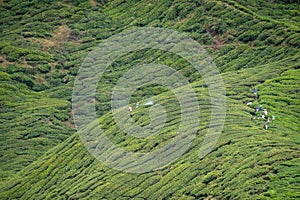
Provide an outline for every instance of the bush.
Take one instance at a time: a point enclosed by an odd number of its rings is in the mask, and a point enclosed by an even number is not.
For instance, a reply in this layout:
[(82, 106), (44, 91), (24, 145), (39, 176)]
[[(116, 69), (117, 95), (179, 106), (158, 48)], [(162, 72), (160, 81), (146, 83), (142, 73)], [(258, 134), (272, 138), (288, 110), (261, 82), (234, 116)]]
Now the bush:
[(62, 113), (55, 113), (54, 115), (58, 120), (63, 121), (67, 121), (69, 119), (69, 115), (65, 113), (64, 113), (60, 112)]
[(23, 74), (20, 73), (16, 73), (12, 75), (11, 76), (12, 79), (25, 84), (31, 88), (35, 85), (35, 81), (31, 78)]
[(296, 34), (290, 36), (287, 40), (288, 43), (295, 47), (299, 47), (300, 45), (300, 35), (298, 33), (294, 33)]
[(4, 72), (0, 71), (0, 81), (7, 81), (11, 79), (9, 75), (10, 74), (8, 74)]
[(45, 65), (40, 65), (38, 66), (38, 70), (42, 73), (47, 73), (51, 70), (51, 66), (48, 64), (43, 64)]
[(2, 53), (7, 56), (8, 61), (13, 62), (19, 61), (20, 57), (24, 56), (29, 52), (26, 49), (20, 48), (15, 47), (11, 45), (8, 45), (3, 48), (2, 49)]
[(53, 62), (53, 59), (51, 55), (49, 54), (43, 53), (31, 52), (33, 53), (28, 53), (30, 54), (26, 55), (26, 60), (29, 61), (40, 63), (41, 63), (45, 64), (49, 62)]
[(61, 79), (66, 76), (66, 73), (65, 73), (61, 71), (60, 71), (56, 70), (58, 71), (53, 72), (52, 77), (53, 78)]
[(208, 33), (204, 33), (206, 34), (202, 34), (201, 37), (201, 41), (204, 45), (208, 45), (212, 44), (213, 40), (212, 36)]
[(54, 79), (50, 79), (49, 82), (52, 87), (54, 87), (62, 85), (62, 82), (60, 78), (52, 78)]
[(13, 74), (19, 72), (24, 72), (27, 70), (23, 67), (19, 66), (10, 64), (6, 70), (5, 71), (10, 74)]
[(246, 43), (254, 40), (258, 37), (259, 33), (258, 31), (254, 31), (250, 30), (251, 31), (248, 31), (244, 33), (238, 37), (239, 40)]
[(37, 91), (41, 91), (45, 90), (49, 88), (47, 85), (43, 84), (35, 84), (32, 88), (32, 90)]
[(36, 54), (29, 54), (26, 56), (26, 60), (29, 61), (40, 61), (44, 60), (44, 57), (40, 55)]

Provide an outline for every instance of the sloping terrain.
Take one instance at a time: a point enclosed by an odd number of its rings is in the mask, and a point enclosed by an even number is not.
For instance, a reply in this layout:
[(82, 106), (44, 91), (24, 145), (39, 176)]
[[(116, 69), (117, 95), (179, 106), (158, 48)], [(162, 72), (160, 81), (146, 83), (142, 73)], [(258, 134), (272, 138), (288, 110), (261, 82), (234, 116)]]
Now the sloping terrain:
[(3, 73), (1, 75), (0, 92), (1, 106), (0, 110), (1, 114), (1, 133), (0, 137), (1, 149), (1, 171), (0, 175), (1, 179), (14, 175), (16, 171), (18, 171), (32, 162), (42, 155), (46, 151), (66, 139), (74, 130), (73, 126), (70, 122), (70, 113), (71, 111), (70, 102), (63, 100), (51, 98), (39, 93), (36, 93), (30, 90), (23, 85), (11, 80), (16, 76)]
[[(281, 67), (274, 67), (273, 71), (266, 72), (265, 68), (242, 70), (244, 74), (253, 74), (244, 77), (243, 85), (239, 85), (240, 91), (234, 89), (230, 90), (236, 94), (228, 95), (228, 117), (226, 121), (224, 131), (217, 145), (211, 153), (203, 159), (199, 159), (198, 154), (205, 129), (200, 127), (199, 135), (193, 143), (189, 151), (176, 162), (164, 169), (144, 174), (126, 174), (106, 167), (89, 155), (76, 134), (44, 155), (41, 159), (26, 168), (19, 174), (11, 179), (4, 188), (8, 190), (4, 194), (13, 198), (21, 197), (26, 199), (34, 196), (38, 199), (61, 197), (59, 198), (105, 198), (109, 199), (120, 198), (138, 198), (148, 199), (178, 197), (186, 199), (213, 197), (218, 199), (229, 198), (253, 198), (284, 197), (295, 198), (299, 195), (297, 181), (299, 181), (299, 142), (297, 117), (298, 113), (291, 107), (287, 112), (276, 109), (271, 105), (283, 107), (287, 101), (296, 101), (290, 105), (299, 106), (300, 101), (292, 98), (284, 99), (279, 98), (266, 101), (268, 97), (270, 86), (279, 81), (293, 80), (294, 85), (289, 85), (288, 90), (292, 93), (296, 92), (299, 81), (299, 76), (290, 76), (285, 71), (280, 77)], [(272, 122), (268, 130), (263, 130), (263, 123), (261, 119), (253, 120), (250, 114), (252, 110), (242, 102), (252, 98), (247, 85), (261, 80), (260, 74), (266, 74), (269, 78), (269, 84), (257, 84), (262, 93), (259, 102), (264, 104), (271, 112), (277, 116), (276, 120)], [(132, 151), (154, 149), (155, 143), (160, 141), (160, 145), (164, 145), (165, 140), (161, 141), (161, 136), (155, 137), (148, 141), (138, 141), (134, 138), (127, 138), (117, 128), (110, 114), (106, 114), (100, 119), (103, 124), (107, 124), (106, 134), (111, 135), (113, 142)], [(241, 77), (241, 75), (231, 71), (223, 76), (228, 88), (233, 84), (233, 80)], [(198, 98), (203, 104), (208, 97), (204, 89), (196, 89), (202, 95)], [(277, 88), (278, 93), (286, 93), (285, 83)], [(202, 107), (203, 119), (207, 118), (209, 110)], [(289, 122), (295, 130), (286, 126), (286, 119), (290, 116), (296, 116), (295, 118), (290, 117)], [(168, 126), (169, 132), (176, 128), (176, 122)], [(166, 99), (167, 94), (163, 94), (157, 98)], [(176, 115), (172, 115), (171, 123), (176, 120)], [(194, 87), (199, 88), (196, 81)], [(287, 68), (288, 72), (293, 72)], [(205, 126), (205, 121), (201, 124)], [(30, 189), (33, 185), (35, 189)], [(256, 70), (257, 74), (252, 73)]]
[[(300, 108), (299, 87), (300, 83), (299, 62), (300, 34), (299, 30), (300, 4), (296, 1), (218, 1), (214, 0), (198, 1), (126, 1), (114, 0), (109, 2), (103, 1), (42, 1), (23, 2), (13, 1), (1, 1), (1, 11), (0, 118), (1, 122), (0, 158), (1, 166), (0, 199), (7, 199), (135, 199), (284, 199), (296, 199), (300, 197), (300, 173), (299, 169), (300, 157), (299, 114)], [(172, 164), (162, 169), (142, 174), (131, 174), (108, 168), (89, 154), (81, 142), (72, 122), (71, 101), (73, 82), (80, 65), (87, 54), (96, 44), (114, 34), (130, 28), (142, 26), (171, 28), (182, 32), (196, 40), (210, 53), (220, 71), (225, 84), (227, 99), (227, 114), (223, 132), (212, 152), (202, 159), (199, 158), (199, 150), (210, 119), (210, 99), (208, 90), (203, 80), (184, 59), (172, 54), (153, 50), (136, 51), (119, 58), (107, 69), (98, 85), (96, 97), (96, 108), (100, 123), (104, 125), (105, 133), (116, 145), (130, 151), (151, 151), (162, 146), (176, 134), (180, 111), (178, 103), (171, 92), (160, 86), (146, 86), (135, 92), (131, 100), (132, 106), (137, 100), (142, 103), (151, 98), (168, 109), (168, 123), (160, 134), (143, 139), (126, 136), (115, 123), (110, 110), (110, 97), (113, 87), (121, 76), (134, 65), (149, 63), (161, 63), (172, 67), (182, 73), (190, 82), (198, 97), (201, 110), (199, 130), (196, 138), (187, 152)], [(133, 118), (137, 124), (144, 125), (149, 123), (148, 109), (142, 106), (133, 110)], [(263, 127), (264, 121), (254, 110), (259, 104), (268, 109), (269, 114), (276, 117), (269, 125), (267, 131)], [(256, 101), (252, 91), (254, 86), (258, 89), (259, 95)], [(250, 107), (245, 104), (250, 101), (254, 101)]]

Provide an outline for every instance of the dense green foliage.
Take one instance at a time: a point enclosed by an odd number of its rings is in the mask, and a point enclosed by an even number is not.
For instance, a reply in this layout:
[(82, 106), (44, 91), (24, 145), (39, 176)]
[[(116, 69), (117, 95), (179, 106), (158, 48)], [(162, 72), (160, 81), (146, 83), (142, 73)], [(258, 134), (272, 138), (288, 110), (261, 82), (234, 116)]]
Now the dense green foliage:
[[(0, 199), (133, 199), (296, 199), (300, 197), (300, 123), (300, 97), (299, 93), (300, 77), (299, 65), (300, 61), (300, 5), (298, 0), (267, 1), (217, 0), (165, 0), (137, 1), (133, 0), (91, 1), (16, 1), (0, 1), (1, 24), (0, 59)], [(130, 28), (143, 26), (171, 28), (184, 33), (199, 42), (212, 56), (224, 80), (227, 98), (227, 115), (223, 132), (217, 144), (211, 153), (202, 159), (197, 156), (210, 119), (210, 103), (209, 92), (201, 76), (183, 59), (173, 54), (154, 50), (135, 51), (119, 58), (107, 69), (98, 84), (96, 98), (96, 108), (100, 123), (104, 124), (105, 134), (117, 145), (127, 150), (146, 152), (161, 147), (175, 135), (178, 125), (180, 108), (173, 93), (159, 85), (148, 85), (137, 90), (130, 100), (133, 107), (138, 100), (142, 103), (151, 98), (165, 107), (168, 112), (167, 124), (159, 134), (143, 139), (135, 138), (124, 134), (115, 123), (110, 110), (110, 98), (113, 87), (121, 76), (136, 64), (157, 63), (168, 65), (182, 73), (190, 82), (197, 94), (201, 112), (199, 130), (196, 138), (188, 151), (175, 162), (165, 168), (144, 174), (130, 174), (108, 168), (91, 156), (80, 141), (72, 120), (71, 102), (73, 82), (80, 65), (89, 51), (100, 42), (114, 34)], [(142, 107), (133, 110), (133, 118), (137, 124), (144, 126), (150, 123), (149, 109)], [(269, 130), (262, 129), (264, 122), (254, 110), (257, 105), (263, 105), (276, 119), (269, 123)], [(255, 100), (252, 91), (254, 86), (259, 90), (259, 98), (250, 106), (246, 106), (247, 102)]]

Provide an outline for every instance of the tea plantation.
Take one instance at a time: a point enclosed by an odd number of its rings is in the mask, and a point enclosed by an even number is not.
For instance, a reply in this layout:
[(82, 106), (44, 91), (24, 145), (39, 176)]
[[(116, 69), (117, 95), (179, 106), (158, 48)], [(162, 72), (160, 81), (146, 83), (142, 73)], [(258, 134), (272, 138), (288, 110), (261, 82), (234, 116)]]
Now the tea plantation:
[[(94, 0), (86, 1), (80, 0), (4, 1), (0, 2), (1, 23), (0, 62), (0, 199), (271, 199), (300, 199), (300, 97), (299, 93), (300, 79), (300, 2), (296, 0), (251, 1), (233, 0)], [(161, 168), (144, 173), (129, 173), (108, 167), (91, 155), (85, 147), (76, 129), (72, 107), (73, 86), (78, 72), (87, 55), (99, 44), (114, 35), (138, 27), (157, 27), (175, 30), (194, 39), (209, 53), (222, 77), (226, 94), (226, 115), (221, 136), (209, 154), (200, 159), (199, 152), (211, 121), (212, 103), (209, 89), (203, 77), (183, 58), (173, 53), (155, 49), (133, 51), (119, 57), (108, 66), (98, 83), (94, 100), (97, 118), (88, 128), (95, 133), (99, 124), (107, 137), (118, 147), (131, 152), (151, 152), (163, 147), (176, 136), (180, 122), (180, 103), (171, 89), (158, 84), (148, 84), (137, 89), (130, 98), (129, 105), (133, 107), (131, 117), (136, 125), (145, 126), (154, 121), (159, 121), (161, 116), (150, 117), (151, 108), (143, 105), (150, 99), (157, 105), (163, 106), (166, 112), (166, 122), (162, 130), (157, 134), (142, 138), (133, 137), (123, 132), (114, 119), (111, 107), (111, 96), (117, 81), (135, 66), (145, 64), (161, 64), (171, 67), (182, 74), (195, 92), (199, 105), (199, 123), (194, 140), (186, 152), (175, 161)], [(263, 120), (260, 112), (255, 111), (260, 105), (269, 112)], [(264, 122), (273, 115), (266, 130)], [(258, 90), (257, 99), (253, 93), (254, 87)], [(127, 110), (127, 106), (116, 111)], [(137, 109), (136, 102), (141, 102)]]

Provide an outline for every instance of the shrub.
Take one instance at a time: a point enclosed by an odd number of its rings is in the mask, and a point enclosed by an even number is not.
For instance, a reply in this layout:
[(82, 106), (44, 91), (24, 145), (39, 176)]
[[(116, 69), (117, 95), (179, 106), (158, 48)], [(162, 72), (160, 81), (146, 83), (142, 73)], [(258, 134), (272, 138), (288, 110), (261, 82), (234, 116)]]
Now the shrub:
[(21, 73), (16, 73), (12, 75), (11, 76), (12, 79), (25, 84), (31, 88), (35, 85), (35, 81), (31, 78)]
[(4, 72), (0, 71), (0, 81), (7, 81), (11, 79), (9, 75), (10, 74), (8, 74)]
[(287, 40), (288, 43), (295, 47), (299, 47), (300, 45), (300, 35), (296, 33), (295, 34), (290, 36)]
[(61, 79), (66, 76), (66, 73), (65, 73), (61, 71), (60, 71), (56, 70), (58, 71), (53, 72), (52, 77), (53, 78)]
[(253, 41), (254, 40), (258, 37), (259, 33), (260, 32), (251, 30), (249, 31), (248, 31), (242, 34), (238, 37), (239, 40), (246, 43), (247, 42)]
[(201, 41), (204, 45), (208, 45), (212, 44), (213, 40), (212, 36), (208, 33), (204, 33), (206, 34), (202, 34), (201, 37)]
[(47, 73), (51, 70), (51, 66), (48, 64), (43, 64), (45, 65), (40, 65), (38, 66), (38, 70), (42, 73)]
[(13, 62), (15, 62), (19, 60), (20, 58), (21, 57), (27, 54), (28, 52), (28, 50), (21, 48), (15, 47), (11, 45), (8, 45), (3, 48), (2, 49), (2, 53), (6, 55), (8, 61)]
[(10, 64), (6, 70), (7, 73), (12, 74), (19, 72), (24, 72), (27, 70), (25, 68), (17, 65)]
[(35, 84), (32, 88), (32, 90), (37, 91), (42, 91), (50, 88), (45, 84)]
[(61, 121), (67, 121), (69, 119), (69, 115), (65, 113), (59, 112), (61, 113), (55, 113), (54, 116)]
[(52, 87), (54, 87), (62, 85), (62, 82), (60, 78), (52, 78), (54, 79), (50, 79), (49, 82)]
[(53, 62), (53, 59), (51, 55), (46, 53), (31, 52), (30, 54), (29, 52), (29, 54), (25, 56), (27, 61), (29, 61), (39, 63), (45, 64), (49, 62)]

